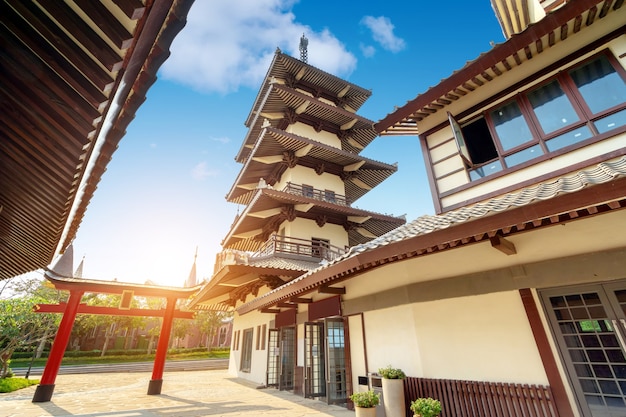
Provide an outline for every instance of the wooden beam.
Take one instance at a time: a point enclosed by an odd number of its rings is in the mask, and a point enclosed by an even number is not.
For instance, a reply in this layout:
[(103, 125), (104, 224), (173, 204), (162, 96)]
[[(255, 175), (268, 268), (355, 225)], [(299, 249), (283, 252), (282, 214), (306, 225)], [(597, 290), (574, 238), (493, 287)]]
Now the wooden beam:
[(284, 308), (297, 308), (298, 306), (298, 305), (293, 303), (287, 302), (279, 302), (278, 304), (277, 302), (277, 307)]
[(295, 298), (291, 298), (289, 301), (293, 303), (300, 303), (305, 304), (312, 303), (312, 298), (303, 298), (293, 297)]
[(507, 255), (513, 255), (517, 253), (515, 246), (513, 243), (498, 235), (494, 235), (496, 236), (490, 237), (491, 246)]
[(338, 294), (342, 295), (347, 293), (346, 292), (345, 287), (340, 287), (321, 286), (318, 290), (319, 293), (328, 294)]
[[(127, 310), (121, 310), (116, 307), (92, 306), (84, 304), (80, 304), (78, 307), (77, 314), (109, 315), (120, 316), (156, 317), (164, 317), (165, 311), (164, 309), (157, 310), (153, 309), (147, 309), (131, 308)], [(66, 303), (61, 303), (59, 304), (36, 304), (33, 310), (37, 313), (64, 313), (66, 309)], [(194, 318), (195, 312), (174, 310), (174, 318), (190, 319)]]
[(280, 309), (264, 308), (259, 311), (262, 313), (266, 313), (277, 314), (281, 312), (281, 310)]

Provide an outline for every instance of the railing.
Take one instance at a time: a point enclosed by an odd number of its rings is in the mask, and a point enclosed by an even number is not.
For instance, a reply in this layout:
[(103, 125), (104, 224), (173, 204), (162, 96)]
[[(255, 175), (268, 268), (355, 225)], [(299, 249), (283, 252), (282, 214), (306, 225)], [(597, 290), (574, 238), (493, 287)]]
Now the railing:
[(280, 237), (276, 235), (272, 235), (259, 250), (252, 255), (252, 257), (269, 256), (279, 253), (286, 254), (300, 255), (327, 260), (332, 260), (345, 253), (345, 250), (322, 241), (314, 241), (290, 237)]
[(337, 194), (330, 190), (323, 190), (304, 185), (288, 182), (282, 191), (285, 192), (296, 195), (300, 195), (322, 201), (328, 202), (345, 206), (349, 206), (350, 204), (344, 195)]
[(421, 397), (431, 397), (440, 400), (442, 405), (441, 417), (559, 417), (558, 412), (556, 408), (550, 387), (537, 385), (500, 383), (407, 377), (404, 383), (407, 417), (412, 417), (412, 413), (409, 408), (411, 401)]

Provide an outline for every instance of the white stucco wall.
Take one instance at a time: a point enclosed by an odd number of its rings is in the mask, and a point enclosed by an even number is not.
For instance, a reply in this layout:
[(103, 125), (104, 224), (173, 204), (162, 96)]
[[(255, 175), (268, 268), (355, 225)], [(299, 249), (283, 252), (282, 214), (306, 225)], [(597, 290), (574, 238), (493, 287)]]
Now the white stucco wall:
[(285, 130), (289, 133), (291, 133), (308, 138), (337, 148), (341, 148), (341, 142), (339, 138), (334, 134), (323, 130), (318, 132), (312, 127), (303, 123), (298, 122), (288, 126)]
[(407, 375), (419, 377), (517, 383), (544, 384), (548, 383), (518, 291), (510, 291), (477, 296), (456, 298), (406, 305), (365, 313), (365, 321), (368, 361), (372, 370), (389, 365), (403, 369)]
[(286, 236), (290, 236), (302, 239), (320, 238), (329, 240), (331, 245), (342, 248), (348, 244), (348, 235), (343, 226), (327, 223), (322, 227), (318, 226), (315, 221), (301, 218), (297, 218), (292, 222), (285, 221), (280, 227), (284, 227)]
[(402, 368), (409, 376), (421, 376), (422, 366), (414, 320), (414, 316), (410, 304), (396, 307), (368, 312), (364, 313), (364, 322), (367, 357), (370, 372), (376, 372), (381, 368), (390, 365), (395, 368)]
[[(266, 331), (271, 327), (270, 319), (274, 319), (274, 315), (263, 314), (255, 311), (245, 315), (241, 316), (235, 313), (233, 329), (233, 336), (236, 331), (240, 331), (239, 342), (239, 350), (232, 350), (232, 343), (228, 371), (229, 375), (252, 381), (260, 386), (265, 384), (266, 380), (267, 356), (267, 351), (268, 341), (267, 332), (265, 335), (265, 344), (257, 350), (256, 345), (258, 334), (258, 326), (266, 325)], [(240, 372), (240, 368), (242, 352), (243, 331), (250, 328), (253, 328), (253, 335), (251, 365), (251, 372)]]
[(338, 176), (327, 173), (322, 173), (322, 175), (318, 175), (313, 169), (297, 165), (298, 166), (286, 170), (281, 177), (281, 180), (274, 185), (274, 189), (281, 190), (286, 186), (288, 182), (299, 185), (305, 184), (310, 185), (319, 190), (331, 190), (338, 194), (345, 195), (345, 184)]

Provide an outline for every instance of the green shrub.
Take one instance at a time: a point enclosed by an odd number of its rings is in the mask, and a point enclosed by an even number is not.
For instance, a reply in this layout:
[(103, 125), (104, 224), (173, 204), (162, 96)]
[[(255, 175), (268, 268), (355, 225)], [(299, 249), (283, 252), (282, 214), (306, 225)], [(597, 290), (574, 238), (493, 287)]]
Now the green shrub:
[(34, 380), (22, 378), (16, 378), (10, 377), (12, 378), (0, 378), (0, 393), (6, 393), (11, 392), (33, 385), (39, 384), (39, 380)]
[(376, 393), (371, 390), (368, 391), (358, 392), (351, 394), (350, 398), (354, 403), (355, 406), (363, 408), (372, 408), (376, 406), (380, 403), (380, 394)]
[(378, 372), (383, 378), (388, 379), (404, 379), (406, 376), (404, 372), (400, 369), (396, 368), (392, 368), (391, 365), (390, 365), (385, 368), (380, 368)]
[(437, 417), (441, 413), (442, 409), (440, 401), (429, 397), (427, 398), (418, 398), (411, 403), (410, 408), (413, 413), (422, 417)]

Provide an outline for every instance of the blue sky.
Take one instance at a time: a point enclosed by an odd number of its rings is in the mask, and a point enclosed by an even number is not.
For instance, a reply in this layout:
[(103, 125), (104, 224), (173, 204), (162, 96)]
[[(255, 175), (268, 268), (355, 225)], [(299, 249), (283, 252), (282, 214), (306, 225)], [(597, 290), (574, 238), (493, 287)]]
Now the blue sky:
[[(375, 122), (435, 84), (491, 48), (490, 42), (502, 42), (504, 38), (488, 0), (433, 2), (382, 1), (360, 2), (316, 0), (196, 0), (190, 11), (187, 24), (172, 46), (172, 52), (114, 155), (86, 212), (74, 243), (75, 265), (85, 256), (83, 275), (88, 278), (138, 282), (149, 280), (162, 285), (182, 286), (188, 275), (198, 247), (197, 273), (199, 279), (209, 279), (222, 240), (241, 206), (226, 202), (224, 197), (241, 168), (234, 158), (247, 131), (244, 123), (276, 48), (297, 57), (300, 36), (304, 33), (309, 40), (308, 63), (374, 92), (358, 113)], [(433, 214), (433, 207), (417, 137), (379, 137), (361, 153), (365, 156), (386, 163), (398, 163), (399, 171), (353, 205), (360, 208), (386, 214), (405, 215), (409, 221), (425, 214)]]

